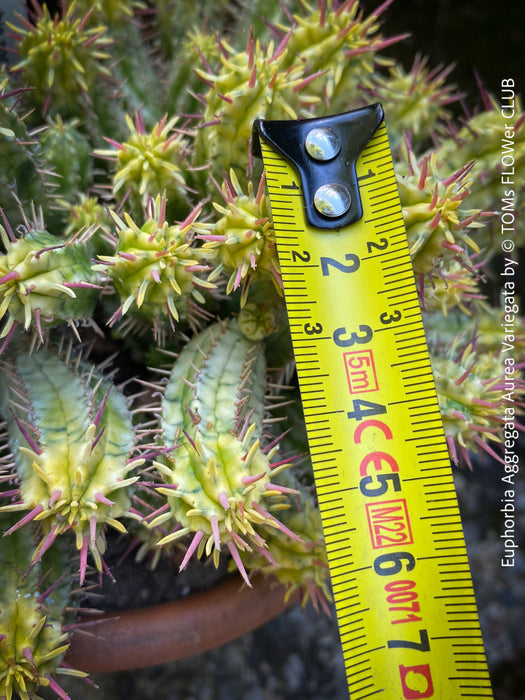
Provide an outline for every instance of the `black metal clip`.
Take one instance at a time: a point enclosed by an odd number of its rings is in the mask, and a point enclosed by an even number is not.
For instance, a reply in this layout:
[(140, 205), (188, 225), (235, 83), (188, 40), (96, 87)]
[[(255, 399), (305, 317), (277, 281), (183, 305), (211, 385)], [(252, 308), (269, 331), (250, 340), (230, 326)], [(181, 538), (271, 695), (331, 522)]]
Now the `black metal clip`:
[(383, 120), (383, 110), (381, 104), (376, 104), (333, 116), (301, 120), (256, 120), (253, 128), (252, 151), (255, 156), (261, 157), (260, 137), (265, 140), (285, 157), (296, 169), (300, 177), (307, 221), (312, 227), (331, 230), (342, 228), (359, 220), (363, 215), (356, 170), (356, 160)]

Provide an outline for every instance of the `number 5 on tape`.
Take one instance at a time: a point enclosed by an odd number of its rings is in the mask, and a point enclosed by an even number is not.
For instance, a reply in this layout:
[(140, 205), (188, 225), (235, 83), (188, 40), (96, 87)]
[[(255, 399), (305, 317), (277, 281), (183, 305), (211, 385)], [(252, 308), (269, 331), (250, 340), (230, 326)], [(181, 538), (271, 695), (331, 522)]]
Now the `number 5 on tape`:
[(302, 401), (330, 565), (331, 578), (351, 700), (377, 697), (394, 700), (488, 698), (492, 695), (449, 458), (430, 363), (381, 105), (377, 104), (340, 115), (300, 121), (257, 121), (254, 127), (254, 150), (264, 161)]

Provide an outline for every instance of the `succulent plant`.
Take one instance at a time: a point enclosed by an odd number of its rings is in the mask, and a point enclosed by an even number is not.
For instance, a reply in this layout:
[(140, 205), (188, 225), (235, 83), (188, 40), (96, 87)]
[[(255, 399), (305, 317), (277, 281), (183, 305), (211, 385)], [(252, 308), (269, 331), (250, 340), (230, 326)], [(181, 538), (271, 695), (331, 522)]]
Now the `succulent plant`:
[(250, 585), (239, 552), (255, 549), (271, 560), (264, 537), (256, 526), (279, 529), (292, 538), (298, 538), (270, 512), (272, 498), (291, 491), (271, 479), (290, 464), (286, 462), (271, 462), (278, 449), (275, 440), (263, 447), (263, 404), (266, 387), (266, 368), (261, 343), (246, 340), (235, 321), (223, 321), (208, 327), (186, 345), (174, 365), (165, 388), (161, 411), (161, 443), (166, 452), (154, 462), (162, 483), (156, 490), (165, 496), (167, 502), (159, 515), (149, 522), (150, 527), (160, 525), (171, 530), (158, 544), (163, 545), (192, 533), (192, 539), (180, 568), (185, 568), (193, 552), (211, 554), (217, 566), (221, 545), (226, 545), (245, 580)]
[[(498, 223), (513, 217), (516, 249), (525, 244), (519, 214), (524, 206), (524, 119), (517, 95), (503, 137), (515, 166), (510, 194), (501, 195), (501, 114), (496, 100), (482, 90), (482, 108), (457, 119), (450, 103), (459, 96), (446, 68), (433, 66), (419, 54), (409, 68), (387, 55), (402, 36), (384, 36), (381, 26), (389, 0), (367, 15), (356, 0), (195, 4), (170, 0), (76, 0), (55, 13), (34, 1), (28, 17), (19, 15), (12, 28), (18, 55), (11, 66), (0, 66), (0, 362), (0, 413), (5, 425), (0, 436), (0, 596), (0, 696), (36, 698), (41, 684), (66, 697), (56, 680), (66, 642), (63, 610), (72, 579), (85, 583), (92, 568), (104, 575), (107, 526), (139, 542), (138, 557), (156, 560), (181, 551), (183, 569), (197, 556), (238, 569), (248, 586), (254, 571), (264, 571), (325, 610), (330, 600), (329, 577), (301, 409), (265, 176), (250, 154), (254, 118), (297, 119), (345, 111), (378, 100), (384, 104), (400, 197), (450, 454), (454, 462), (475, 466), (472, 454), (499, 460), (506, 409), (518, 418), (524, 390), (520, 358), (525, 347), (525, 328), (519, 314), (517, 275), (508, 278), (500, 298), (491, 266), (501, 263)], [(116, 387), (104, 367), (116, 347), (115, 363), (126, 382)], [(71, 343), (90, 346), (101, 367), (91, 366)], [(44, 568), (50, 570), (49, 595), (40, 587)], [(513, 353), (512, 391), (505, 391)], [(6, 627), (24, 630), (16, 641)], [(29, 585), (38, 593), (19, 599)]]
[(222, 216), (212, 224), (197, 226), (198, 231), (206, 231), (197, 235), (198, 239), (206, 241), (204, 250), (212, 252), (218, 258), (219, 262), (215, 269), (214, 278), (224, 271), (229, 276), (225, 293), (230, 294), (241, 287), (241, 306), (245, 305), (249, 292), (250, 284), (260, 279), (271, 280), (280, 293), (282, 285), (274, 232), (269, 203), (264, 190), (264, 178), (261, 179), (255, 194), (252, 181), (248, 182), (248, 194), (244, 193), (233, 170), (231, 170), (229, 178), (225, 181), (222, 191), (226, 206), (213, 202), (214, 208)]
[(21, 88), (10, 89), (9, 78), (2, 78), (0, 82), (0, 150), (2, 158), (2, 167), (0, 175), (0, 185), (2, 193), (2, 201), (1, 205), (5, 215), (15, 228), (24, 222), (23, 208), (37, 207), (46, 213), (53, 194), (55, 179), (48, 169), (39, 152), (36, 136), (32, 136), (24, 118), (20, 111), (20, 99), (25, 90)]
[(0, 549), (1, 600), (0, 609), (0, 696), (9, 700), (14, 697), (24, 700), (35, 697), (39, 687), (50, 687), (62, 698), (66, 697), (55, 676), (62, 674), (83, 677), (85, 673), (60, 665), (68, 645), (68, 634), (62, 630), (64, 619), (64, 609), (69, 602), (71, 579), (68, 575), (69, 565), (67, 552), (58, 547), (47, 553), (42, 567), (31, 564), (31, 553), (32, 538), (20, 530), (14, 530), (13, 516), (8, 513), (0, 513), (1, 531), (13, 533), (2, 539)]
[(63, 240), (48, 232), (40, 219), (32, 223), (26, 220), (28, 231), (21, 239), (16, 237), (9, 223), (5, 220), (6, 229), (0, 225), (0, 234), (7, 253), (0, 255), (0, 317), (4, 322), (0, 338), (5, 338), (2, 351), (18, 325), (26, 331), (32, 331), (43, 342), (45, 328), (65, 322), (72, 324), (78, 320), (91, 319), (95, 304), (99, 278), (91, 269), (89, 244), (73, 239)]
[(80, 583), (84, 581), (87, 565), (87, 554), (91, 552), (98, 570), (103, 571), (104, 531), (106, 523), (123, 532), (127, 531), (119, 518), (128, 511), (130, 503), (127, 488), (139, 478), (132, 471), (144, 461), (131, 456), (135, 440), (131, 418), (125, 397), (93, 367), (82, 363), (81, 358), (72, 356), (70, 348), (64, 348), (61, 358), (45, 347), (31, 354), (19, 353), (2, 361), (2, 376), (0, 382), (0, 410), (7, 418), (9, 438), (19, 484), (17, 502), (0, 508), (0, 510), (27, 512), (6, 534), (17, 530), (32, 521), (40, 522), (42, 529), (41, 537), (30, 561), (38, 562), (59, 535), (73, 531), (80, 556)]
[(203, 304), (205, 300), (200, 290), (214, 288), (214, 284), (201, 277), (206, 269), (207, 252), (192, 245), (192, 235), (194, 223), (200, 211), (200, 206), (196, 207), (184, 222), (170, 226), (166, 218), (166, 196), (158, 197), (150, 199), (146, 207), (146, 220), (140, 228), (128, 214), (124, 214), (124, 222), (116, 213), (112, 214), (118, 230), (115, 254), (98, 256), (102, 262), (93, 268), (98, 271), (104, 270), (120, 297), (121, 305), (107, 322), (112, 325), (130, 310), (148, 319), (153, 325), (155, 337), (161, 339), (166, 325), (175, 326), (183, 315), (190, 318), (199, 314), (198, 304)]
[(472, 164), (468, 163), (445, 179), (440, 176), (434, 155), (426, 156), (418, 163), (413, 151), (406, 149), (408, 174), (398, 174), (397, 181), (413, 267), (416, 275), (427, 275), (436, 270), (443, 260), (459, 259), (468, 260), (467, 246), (477, 254), (480, 250), (470, 234), (470, 230), (480, 226), (479, 218), (482, 214), (481, 210), (464, 208), (463, 201), (468, 198), (470, 183), (469, 174)]

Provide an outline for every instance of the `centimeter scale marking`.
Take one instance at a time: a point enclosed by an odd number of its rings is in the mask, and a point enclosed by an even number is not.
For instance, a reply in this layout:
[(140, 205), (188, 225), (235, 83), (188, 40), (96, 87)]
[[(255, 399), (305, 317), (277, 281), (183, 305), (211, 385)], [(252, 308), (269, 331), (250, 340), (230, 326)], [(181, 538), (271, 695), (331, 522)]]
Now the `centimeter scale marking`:
[(450, 463), (430, 363), (384, 121), (357, 159), (357, 174), (364, 217), (346, 228), (320, 231), (305, 222), (300, 177), (280, 152), (261, 139), (286, 301), (330, 567), (332, 585), (351, 700), (380, 696), (393, 699), (438, 698), (493, 698), (487, 668)]

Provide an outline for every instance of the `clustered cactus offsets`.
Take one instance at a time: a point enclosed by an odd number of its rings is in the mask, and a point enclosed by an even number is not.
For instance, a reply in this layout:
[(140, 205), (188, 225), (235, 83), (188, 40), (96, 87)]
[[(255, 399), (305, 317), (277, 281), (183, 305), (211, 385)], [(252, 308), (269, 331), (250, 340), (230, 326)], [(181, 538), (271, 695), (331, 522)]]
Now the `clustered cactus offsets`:
[[(381, 26), (389, 1), (367, 16), (354, 0), (255, 1), (243, 7), (229, 2), (198, 3), (173, 0), (79, 0), (65, 3), (58, 15), (33, 1), (9, 28), (16, 42), (16, 56), (0, 69), (0, 409), (3, 420), (0, 447), (0, 697), (34, 698), (44, 684), (65, 698), (56, 675), (75, 672), (62, 663), (74, 604), (70, 591), (111, 573), (104, 557), (110, 529), (129, 536), (140, 560), (149, 553), (150, 565), (179, 549), (182, 569), (197, 557), (229, 561), (249, 585), (253, 571), (269, 573), (325, 610), (330, 599), (328, 570), (296, 384), (270, 206), (261, 163), (252, 161), (250, 139), (254, 119), (321, 116), (381, 101), (386, 113), (402, 205), (452, 461), (471, 466), (471, 453), (482, 451), (499, 461), (506, 404), (518, 415), (523, 385), (517, 361), (510, 398), (500, 338), (518, 299), (502, 298), (486, 283), (498, 254), (499, 163), (503, 123), (495, 98), (483, 92), (480, 107), (455, 122), (450, 106), (459, 96), (444, 66), (433, 67), (419, 55), (408, 69), (387, 56), (390, 45), (404, 38), (384, 36)], [(524, 209), (525, 119), (516, 100), (513, 118), (504, 121), (514, 135), (514, 208)], [(525, 347), (523, 326), (513, 316), (512, 333), (516, 353)], [(524, 242), (523, 230), (516, 228), (516, 245)]]

